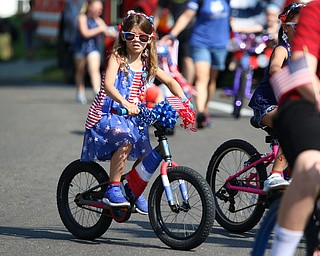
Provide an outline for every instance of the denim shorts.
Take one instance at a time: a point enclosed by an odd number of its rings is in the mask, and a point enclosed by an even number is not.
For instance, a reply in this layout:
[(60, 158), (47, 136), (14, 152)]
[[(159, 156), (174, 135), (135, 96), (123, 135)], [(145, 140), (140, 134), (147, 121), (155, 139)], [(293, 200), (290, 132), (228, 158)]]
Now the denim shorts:
[(227, 55), (227, 49), (225, 48), (211, 48), (199, 47), (191, 46), (191, 52), (192, 58), (194, 62), (207, 62), (211, 63), (211, 68), (214, 69), (219, 70), (221, 71), (225, 69), (225, 63)]
[(84, 58), (90, 55), (100, 55), (100, 52), (96, 50), (92, 51), (86, 55), (82, 52), (80, 51), (76, 51), (74, 54), (75, 58), (83, 59)]

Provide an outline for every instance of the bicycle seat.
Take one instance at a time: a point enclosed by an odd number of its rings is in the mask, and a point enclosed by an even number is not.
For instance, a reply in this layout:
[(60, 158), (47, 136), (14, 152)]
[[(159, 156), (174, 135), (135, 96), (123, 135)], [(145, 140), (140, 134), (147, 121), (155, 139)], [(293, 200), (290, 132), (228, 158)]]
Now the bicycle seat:
[(254, 116), (253, 115), (250, 119), (250, 123), (253, 127), (258, 129), (262, 129), (268, 133), (270, 135), (274, 134), (273, 133), (273, 129), (270, 129), (272, 128), (266, 126), (262, 126), (259, 124)]

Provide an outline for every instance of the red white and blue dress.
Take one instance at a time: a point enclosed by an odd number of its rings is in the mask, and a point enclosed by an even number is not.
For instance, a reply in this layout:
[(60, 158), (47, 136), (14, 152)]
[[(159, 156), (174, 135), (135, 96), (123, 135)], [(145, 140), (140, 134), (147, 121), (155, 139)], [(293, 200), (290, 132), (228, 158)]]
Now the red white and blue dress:
[[(105, 161), (110, 160), (114, 152), (123, 146), (130, 143), (133, 147), (129, 155), (128, 160), (135, 160), (150, 153), (152, 149), (150, 143), (148, 131), (147, 127), (137, 127), (136, 117), (127, 115), (121, 116), (115, 114), (118, 108), (122, 108), (120, 104), (110, 98), (106, 93), (102, 85), (90, 108), (85, 125), (85, 132), (81, 156), (81, 161), (89, 162), (94, 161)], [(114, 86), (129, 102), (137, 104), (141, 102), (142, 96), (145, 95), (145, 91), (148, 85), (147, 81), (142, 76), (143, 70), (138, 71), (132, 70), (127, 64), (128, 75), (123, 70), (119, 69)], [(102, 84), (105, 83), (103, 79)]]

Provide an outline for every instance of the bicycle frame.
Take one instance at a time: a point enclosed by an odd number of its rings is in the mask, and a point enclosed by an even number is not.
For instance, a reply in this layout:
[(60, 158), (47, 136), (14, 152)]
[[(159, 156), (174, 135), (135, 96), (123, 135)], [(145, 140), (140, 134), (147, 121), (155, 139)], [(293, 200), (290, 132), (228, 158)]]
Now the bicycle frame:
[[(236, 186), (231, 184), (230, 182), (234, 179), (238, 178), (238, 177), (252, 168), (257, 166), (262, 163), (267, 167), (269, 166), (276, 157), (279, 147), (278, 143), (274, 139), (271, 143), (272, 152), (264, 154), (264, 156), (255, 161), (251, 163), (247, 163), (251, 161), (250, 160), (250, 159), (246, 162), (244, 164), (244, 168), (236, 173), (236, 174), (229, 177), (226, 181), (226, 188), (232, 190), (247, 192), (255, 194), (263, 195), (266, 193), (261, 189), (259, 187), (259, 181), (257, 178), (257, 174), (250, 174), (250, 175), (246, 180), (246, 185), (249, 187)], [(255, 185), (251, 185), (251, 183), (255, 183)]]
[[(161, 128), (161, 127), (156, 124), (153, 125), (158, 129), (155, 132), (155, 136), (158, 137), (159, 146), (160, 150), (160, 155), (162, 155), (164, 160), (165, 161), (161, 164), (160, 173), (166, 196), (170, 207), (173, 211), (176, 211), (176, 205), (173, 199), (173, 197), (167, 173), (168, 169), (169, 168), (178, 166), (178, 164), (172, 160), (172, 154), (171, 156), (169, 145), (166, 136), (166, 130)], [(179, 185), (184, 202), (187, 202), (188, 198), (188, 194), (185, 185), (184, 181), (180, 180)]]

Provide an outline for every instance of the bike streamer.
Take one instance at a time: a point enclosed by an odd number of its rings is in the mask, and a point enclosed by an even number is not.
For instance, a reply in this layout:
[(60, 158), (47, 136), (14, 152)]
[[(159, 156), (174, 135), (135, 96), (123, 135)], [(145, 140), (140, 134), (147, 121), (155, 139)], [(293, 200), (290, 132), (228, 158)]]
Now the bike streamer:
[(139, 127), (144, 127), (152, 125), (152, 123), (156, 121), (160, 122), (163, 127), (168, 128), (173, 128), (175, 125), (180, 115), (182, 119), (183, 124), (179, 125), (185, 129), (189, 129), (195, 132), (197, 128), (194, 128), (195, 122), (195, 110), (192, 110), (190, 106), (189, 99), (182, 103), (180, 98), (175, 96), (170, 96), (163, 101), (157, 104), (154, 108), (150, 109), (144, 104), (139, 105), (140, 111), (139, 115), (137, 117), (137, 122)]

